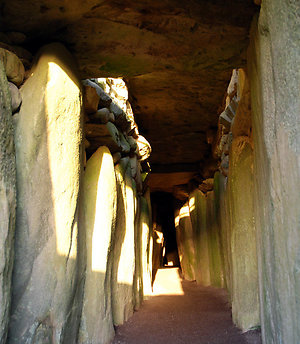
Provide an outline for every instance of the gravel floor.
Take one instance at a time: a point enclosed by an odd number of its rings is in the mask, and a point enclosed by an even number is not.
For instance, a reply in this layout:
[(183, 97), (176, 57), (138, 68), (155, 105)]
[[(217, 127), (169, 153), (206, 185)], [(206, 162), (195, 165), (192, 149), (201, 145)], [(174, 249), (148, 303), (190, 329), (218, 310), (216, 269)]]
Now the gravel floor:
[[(202, 287), (193, 282), (179, 280), (182, 286), (182, 295), (172, 295), (172, 290), (169, 291), (169, 295), (161, 295), (153, 296), (148, 300), (144, 301), (142, 306), (124, 325), (120, 326), (116, 329), (116, 334), (113, 344), (189, 344), (195, 343), (200, 344), (261, 344), (261, 337), (259, 331), (252, 331), (243, 334), (233, 325), (226, 291), (223, 289), (208, 287)], [(164, 276), (164, 271), (161, 271), (160, 277)], [(170, 289), (173, 282), (169, 280)], [(168, 269), (167, 274), (173, 271)]]

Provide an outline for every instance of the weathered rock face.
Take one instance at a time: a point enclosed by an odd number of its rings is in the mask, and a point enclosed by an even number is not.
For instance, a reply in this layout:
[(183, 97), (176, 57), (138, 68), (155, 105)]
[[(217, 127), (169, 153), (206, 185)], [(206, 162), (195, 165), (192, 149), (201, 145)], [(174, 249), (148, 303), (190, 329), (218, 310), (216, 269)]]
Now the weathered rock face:
[[(232, 142), (230, 158), (230, 167), (226, 192), (228, 196), (227, 200), (229, 209), (228, 225), (223, 230), (229, 230), (231, 266), (230, 277), (226, 279), (231, 280), (231, 288), (232, 310), (233, 320), (242, 330), (246, 331), (259, 325), (258, 275), (257, 266), (256, 237), (256, 233), (254, 220), (253, 197), (253, 151), (251, 145), (247, 137), (239, 137)], [(223, 218), (227, 215), (225, 210), (223, 210)]]
[(190, 216), (188, 202), (179, 210), (179, 212), (175, 218), (176, 235), (177, 241), (180, 264), (182, 271), (183, 277), (188, 280), (195, 281), (195, 252), (194, 237), (194, 233)]
[(135, 246), (134, 237), (135, 231), (136, 199), (136, 192), (133, 181), (131, 177), (131, 170), (128, 160), (127, 164), (120, 163), (115, 168), (117, 184), (118, 201), (117, 206), (118, 211), (117, 214), (116, 227), (114, 239), (112, 274), (112, 298), (113, 320), (115, 325), (121, 325), (126, 321), (133, 312), (134, 302), (133, 298), (134, 292), (133, 288), (135, 268)]
[[(245, 50), (248, 44), (248, 35), (250, 22), (256, 7), (252, 0), (216, 1), (166, 1), (138, 2), (131, 0), (122, 3), (118, 1), (76, 1), (71, 4), (54, 1), (39, 1), (4, 0), (1, 13), (0, 28), (6, 31), (22, 31), (29, 37), (25, 43), (30, 46), (53, 40), (65, 43), (79, 62), (82, 78), (93, 77), (126, 77), (130, 90), (132, 106), (141, 130), (141, 134), (146, 136), (153, 148), (152, 160), (154, 173), (156, 167), (162, 164), (170, 172), (198, 172), (199, 162), (206, 161), (211, 149), (206, 142), (206, 130), (217, 125), (217, 112), (232, 69), (240, 67), (245, 63)], [(169, 175), (165, 175), (163, 180), (168, 181)], [(163, 182), (160, 189), (164, 189)]]
[(140, 245), (141, 259), (140, 257), (141, 265), (141, 271), (143, 294), (145, 298), (151, 295), (152, 291), (151, 285), (152, 263), (152, 252), (153, 248), (152, 237), (152, 231), (150, 217), (150, 209), (149, 204), (146, 198), (143, 195), (140, 199), (140, 214), (139, 223), (140, 243), (137, 244)]
[(6, 340), (10, 313), (11, 289), (11, 277), (13, 265), (13, 261), (15, 222), (16, 200), (16, 181), (15, 158), (15, 153), (13, 141), (13, 125), (12, 118), (11, 101), (7, 79), (4, 67), (0, 60), (0, 220), (0, 274), (0, 342), (5, 344)]
[(262, 2), (259, 19), (253, 23), (251, 39), (251, 46), (249, 58), (251, 93), (253, 112), (254, 159), (255, 187), (255, 219), (257, 230), (259, 263), (260, 299), (262, 326), (262, 335), (264, 343), (298, 343), (300, 336), (300, 296), (299, 292), (300, 280), (300, 236), (299, 225), (300, 203), (299, 193), (300, 183), (300, 138), (299, 95), (300, 75), (299, 68), (294, 68), (300, 64), (299, 45), (300, 34), (299, 29), (299, 18), (300, 5), (298, 1), (285, 2), (268, 0)]
[(222, 229), (221, 229), (219, 221), (219, 214), (218, 201), (216, 197), (218, 191), (218, 187), (215, 183), (214, 190), (215, 191), (211, 191), (206, 194), (207, 202), (206, 209), (207, 207), (206, 218), (206, 222), (208, 238), (209, 259), (210, 275), (211, 285), (219, 287), (223, 287), (224, 283), (223, 268), (223, 263), (221, 257), (221, 238), (220, 233)]
[(13, 293), (12, 314), (10, 326), (9, 343), (18, 343), (75, 342), (80, 305), (74, 302), (78, 289), (78, 282), (80, 278), (79, 263), (83, 253), (78, 252), (79, 242), (78, 204), (81, 167), (81, 142), (82, 138), (81, 119), (81, 95), (80, 84), (73, 67), (73, 60), (61, 45), (48, 45), (40, 52), (31, 76), (21, 88), (23, 103), (19, 113), (14, 116), (17, 172), (17, 210), (15, 248), (15, 258), (13, 278)]
[(108, 343), (112, 340), (114, 333), (111, 303), (111, 269), (113, 256), (110, 255), (114, 233), (116, 217), (117, 197), (116, 183), (113, 160), (110, 152), (108, 148), (104, 146), (99, 148), (88, 161), (84, 177), (84, 205), (87, 259), (86, 276), (84, 291), (81, 321), (78, 343)]
[(195, 264), (195, 275), (197, 283), (206, 286), (210, 285), (209, 253), (208, 246), (208, 236), (206, 222), (206, 197), (200, 190), (196, 189), (190, 194), (189, 199), (189, 208), (190, 216), (194, 232), (194, 241), (196, 261)]

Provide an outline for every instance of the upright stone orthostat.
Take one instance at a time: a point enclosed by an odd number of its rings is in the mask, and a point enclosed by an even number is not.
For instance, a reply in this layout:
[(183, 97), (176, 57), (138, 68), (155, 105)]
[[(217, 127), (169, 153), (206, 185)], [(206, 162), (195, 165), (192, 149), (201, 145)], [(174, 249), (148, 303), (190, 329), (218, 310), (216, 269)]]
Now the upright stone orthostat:
[(21, 88), (23, 102), (19, 113), (14, 116), (17, 172), (17, 212), (15, 246), (15, 261), (13, 277), (13, 299), (9, 338), (9, 343), (26, 343), (75, 342), (78, 323), (79, 304), (74, 303), (79, 278), (78, 263), (79, 258), (78, 247), (78, 204), (81, 167), (81, 153), (80, 149), (82, 140), (81, 112), (82, 106), (80, 82), (77, 77), (72, 58), (63, 46), (55, 43), (44, 47), (39, 53), (31, 75)]
[(259, 19), (253, 22), (251, 37), (251, 47), (249, 57), (251, 96), (253, 116), (254, 156), (254, 190), (255, 220), (257, 229), (258, 247), (258, 261), (262, 333), (263, 343), (273, 343), (294, 344), (299, 343), (300, 333), (300, 227), (300, 118), (299, 114), (300, 104), (300, 58), (299, 49), (300, 33), (299, 28), (300, 14), (300, 5), (299, 1), (264, 0), (262, 4)]
[(258, 288), (257, 256), (256, 243), (256, 230), (254, 221), (253, 202), (253, 151), (248, 138), (244, 137), (240, 137), (233, 140), (230, 157), (230, 166), (228, 178), (228, 199), (230, 211), (230, 216), (228, 219), (230, 225), (231, 259), (232, 264), (231, 277), (232, 316), (235, 324), (244, 331), (254, 328), (260, 324), (259, 311)]
[(103, 146), (97, 150), (87, 162), (84, 178), (84, 204), (87, 260), (86, 273), (86, 279), (84, 288), (83, 305), (80, 328), (78, 343), (109, 344), (114, 336), (113, 320), (111, 301), (111, 273), (112, 261), (114, 258), (112, 249), (116, 217), (117, 198), (116, 181), (114, 169), (113, 159), (108, 148)]
[(15, 152), (13, 140), (13, 127), (11, 106), (11, 102), (6, 74), (1, 59), (0, 61), (0, 343), (5, 343), (6, 341), (10, 312), (11, 290), (11, 277), (13, 265), (14, 237), (15, 225), (16, 197), (16, 181), (15, 158)]
[(114, 325), (119, 325), (123, 324), (133, 312), (134, 301), (133, 300), (133, 291), (135, 263), (135, 252), (134, 245), (136, 202), (136, 194), (134, 185), (131, 176), (129, 160), (125, 166), (121, 163), (116, 166), (115, 169), (117, 184), (117, 194), (118, 194), (116, 227), (114, 239), (112, 275), (112, 304)]

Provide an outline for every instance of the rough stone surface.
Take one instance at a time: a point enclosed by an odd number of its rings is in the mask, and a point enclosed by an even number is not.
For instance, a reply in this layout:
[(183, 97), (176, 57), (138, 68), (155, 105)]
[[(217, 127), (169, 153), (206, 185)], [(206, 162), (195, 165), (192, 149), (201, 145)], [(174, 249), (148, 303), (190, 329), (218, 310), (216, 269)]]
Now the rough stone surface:
[(14, 240), (16, 204), (16, 178), (15, 155), (13, 140), (13, 129), (11, 103), (9, 88), (4, 67), (0, 60), (0, 220), (0, 296), (0, 342), (5, 344), (6, 340), (10, 313), (11, 291), (11, 277), (13, 265)]
[(81, 156), (80, 149), (82, 138), (82, 104), (80, 83), (73, 68), (73, 61), (64, 47), (58, 44), (45, 46), (39, 54), (32, 75), (21, 88), (23, 102), (19, 113), (15, 115), (15, 137), (17, 172), (17, 209), (13, 282), (12, 313), (8, 343), (24, 343), (75, 342), (81, 303), (75, 302), (78, 293), (79, 273), (80, 252), (78, 252), (79, 242), (78, 203), (81, 168)]
[(254, 188), (255, 220), (257, 229), (259, 265), (260, 299), (262, 326), (262, 337), (264, 343), (274, 343), (295, 344), (299, 342), (300, 334), (300, 295), (299, 291), (300, 281), (300, 233), (299, 228), (300, 200), (299, 196), (300, 180), (300, 135), (299, 99), (300, 72), (298, 67), (300, 63), (299, 46), (300, 35), (299, 26), (300, 2), (295, 0), (288, 2), (275, 0), (271, 1), (262, 1), (259, 19), (253, 23), (251, 37), (251, 46), (249, 58), (253, 126), (254, 146), (254, 171), (255, 177)]
[[(130, 90), (132, 106), (142, 135), (146, 136), (153, 148), (151, 163), (164, 164), (167, 160), (171, 164), (180, 162), (186, 164), (205, 161), (210, 151), (210, 147), (206, 142), (205, 132), (210, 128), (216, 127), (218, 118), (218, 109), (233, 69), (245, 65), (245, 51), (247, 47), (250, 22), (256, 7), (252, 0), (214, 1), (175, 1), (171, 3), (167, 0), (138, 3), (132, 0), (126, 2), (89, 0), (84, 2), (76, 1), (60, 4), (54, 1), (30, 0), (3, 0), (3, 9), (0, 20), (0, 29), (7, 31), (21, 31), (36, 42), (58, 40), (65, 43), (74, 54), (79, 63), (83, 78), (110, 77), (125, 77)], [(174, 172), (187, 172), (184, 167)]]
[(223, 287), (224, 283), (223, 270), (223, 264), (221, 256), (221, 239), (220, 234), (221, 230), (218, 219), (218, 201), (216, 195), (218, 188), (215, 183), (214, 190), (215, 191), (211, 191), (206, 194), (207, 201), (206, 222), (208, 237), (209, 263), (211, 285), (217, 287)]
[(210, 284), (209, 254), (208, 245), (208, 236), (206, 222), (206, 197), (201, 191), (196, 189), (189, 196), (189, 208), (190, 216), (193, 228), (194, 236), (195, 255), (196, 259), (195, 264), (195, 276), (197, 283), (198, 283), (204, 286), (209, 286)]
[(0, 58), (4, 66), (8, 80), (19, 86), (23, 81), (25, 73), (25, 70), (23, 65), (19, 58), (13, 53), (12, 52), (5, 49), (0, 48)]
[(116, 228), (114, 237), (113, 258), (114, 258), (112, 272), (112, 305), (114, 325), (121, 325), (133, 314), (133, 283), (135, 266), (134, 233), (135, 228), (136, 200), (136, 194), (131, 176), (131, 169), (128, 160), (126, 164), (119, 163), (115, 168), (117, 184), (117, 196), (118, 194)]
[(111, 300), (111, 270), (113, 255), (111, 257), (112, 247), (112, 242), (114, 233), (116, 217), (117, 198), (116, 181), (115, 177), (113, 159), (108, 148), (104, 146), (98, 149), (87, 162), (84, 178), (84, 205), (87, 260), (82, 312), (78, 343), (95, 343), (108, 344), (113, 339), (114, 333)]
[(256, 246), (256, 232), (254, 220), (253, 195), (254, 197), (253, 182), (253, 151), (250, 143), (248, 137), (240, 137), (233, 140), (230, 158), (230, 170), (228, 178), (228, 186), (227, 191), (229, 195), (228, 199), (230, 211), (230, 217), (229, 221), (230, 225), (231, 252), (232, 270), (231, 282), (232, 310), (233, 320), (236, 325), (244, 331), (257, 327), (260, 323), (259, 314), (258, 285), (257, 255)]
[(187, 202), (179, 211), (179, 212), (175, 218), (176, 237), (177, 241), (180, 264), (182, 272), (184, 279), (192, 281), (195, 280), (195, 260), (196, 258), (195, 253), (194, 234), (189, 212), (189, 206)]
[(9, 88), (11, 99), (11, 105), (12, 113), (15, 113), (19, 108), (21, 104), (22, 100), (22, 98), (19, 90), (18, 87), (14, 84), (10, 82), (9, 83)]
[(84, 103), (84, 107), (87, 114), (95, 113), (98, 109), (98, 106), (100, 98), (95, 88), (87, 84), (88, 85), (84, 85), (84, 91), (83, 95), (84, 95), (83, 99)]
[(145, 197), (141, 196), (140, 199), (140, 217), (139, 221), (141, 240), (140, 244), (141, 248), (141, 264), (142, 278), (143, 294), (145, 298), (151, 295), (152, 291), (151, 285), (152, 263), (152, 245), (151, 241), (152, 237), (152, 231), (150, 219), (150, 214), (151, 208), (150, 210), (148, 202)]

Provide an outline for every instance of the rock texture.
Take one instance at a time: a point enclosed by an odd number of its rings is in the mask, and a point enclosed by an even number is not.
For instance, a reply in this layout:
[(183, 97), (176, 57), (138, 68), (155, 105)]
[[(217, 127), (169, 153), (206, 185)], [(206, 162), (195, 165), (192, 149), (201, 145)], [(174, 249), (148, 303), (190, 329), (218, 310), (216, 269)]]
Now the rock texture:
[(276, 0), (272, 1), (262, 1), (259, 18), (253, 22), (251, 37), (251, 46), (249, 58), (254, 143), (254, 172), (256, 176), (254, 184), (255, 193), (255, 217), (258, 241), (261, 319), (263, 343), (299, 343), (300, 333), (299, 323), (300, 315), (300, 296), (299, 292), (300, 280), (300, 256), (299, 252), (300, 240), (299, 224), (300, 204), (299, 194), (300, 180), (300, 137), (299, 96), (300, 74), (298, 66), (300, 62), (299, 47), (300, 34), (299, 29), (299, 21), (300, 5), (298, 1), (284, 2)]
[[(254, 189), (252, 127), (249, 83), (246, 71), (240, 69), (233, 72), (231, 81), (227, 90), (225, 108), (220, 116), (218, 134), (213, 141), (213, 152), (220, 160), (220, 172), (215, 173), (214, 179), (210, 178), (202, 181), (194, 190), (189, 192), (189, 200), (180, 210), (177, 223), (177, 228), (181, 227), (181, 235), (177, 235), (178, 246), (184, 278), (190, 278), (190, 271), (194, 271), (197, 283), (221, 287), (226, 286), (229, 292), (232, 305), (232, 314), (234, 323), (245, 332), (260, 325), (259, 311), (256, 236), (256, 231), (254, 219)], [(195, 259), (191, 259), (191, 250), (195, 250)], [(224, 168), (224, 161), (226, 157), (227, 163), (226, 172)], [(189, 236), (182, 235), (188, 230)]]
[(83, 305), (78, 343), (110, 343), (114, 335), (111, 299), (111, 267), (113, 256), (110, 255), (114, 234), (116, 217), (117, 197), (116, 183), (113, 160), (110, 152), (108, 148), (104, 146), (99, 148), (88, 161), (84, 177), (84, 208), (85, 222), (87, 262), (83, 301)]
[(189, 212), (189, 207), (186, 203), (179, 211), (178, 215), (175, 218), (176, 235), (178, 247), (179, 258), (183, 276), (187, 280), (191, 281), (195, 280), (195, 255), (194, 234)]
[[(218, 108), (221, 103), (224, 90), (230, 78), (231, 70), (245, 65), (245, 51), (247, 47), (250, 22), (256, 7), (252, 0), (216, 1), (168, 1), (138, 2), (131, 0), (125, 2), (88, 0), (83, 3), (79, 1), (61, 4), (54, 1), (39, 1), (4, 0), (1, 13), (0, 29), (7, 31), (17, 31), (25, 33), (28, 38), (25, 44), (32, 48), (44, 41), (57, 40), (66, 44), (78, 61), (83, 78), (110, 77), (125, 77), (130, 89), (131, 101), (142, 135), (146, 136), (153, 148), (151, 162), (156, 165), (164, 165), (171, 172), (174, 163), (181, 163), (174, 172), (188, 172), (191, 164), (205, 162), (210, 152), (210, 148), (206, 141), (206, 131), (217, 126)], [(165, 174), (164, 181), (168, 180), (169, 176)], [(195, 166), (192, 171), (198, 172)], [(163, 182), (160, 189), (164, 189)]]
[(13, 265), (14, 240), (16, 203), (16, 178), (15, 155), (13, 140), (13, 128), (11, 104), (11, 100), (7, 78), (2, 61), (0, 61), (0, 220), (0, 272), (0, 342), (5, 344), (7, 335), (10, 312), (11, 294), (11, 277)]
[[(252, 147), (246, 137), (239, 137), (233, 141), (230, 157), (230, 167), (226, 190), (227, 198), (226, 202), (230, 212), (226, 214), (226, 209), (222, 209), (224, 218), (229, 215), (227, 218), (228, 224), (222, 230), (227, 234), (230, 241), (230, 258), (231, 262), (230, 273), (230, 288), (232, 303), (233, 322), (244, 331), (254, 328), (260, 324), (259, 314), (258, 285), (257, 255), (256, 248), (256, 232), (254, 220), (253, 198), (254, 194), (253, 183), (253, 152)], [(225, 240), (224, 246), (227, 244)]]
[(80, 277), (79, 264), (83, 252), (78, 252), (79, 242), (78, 200), (81, 169), (81, 153), (82, 127), (81, 122), (82, 109), (81, 90), (72, 59), (68, 52), (60, 44), (53, 44), (43, 48), (38, 55), (35, 66), (30, 77), (21, 88), (23, 102), (19, 113), (14, 116), (17, 172), (17, 212), (15, 246), (15, 260), (13, 278), (13, 292), (12, 315), (10, 324), (9, 343), (24, 343), (75, 342), (80, 304), (75, 302)]
[(205, 194), (200, 191), (201, 190), (195, 189), (189, 196), (189, 211), (194, 233), (195, 257), (196, 255), (195, 270), (195, 276), (197, 283), (198, 283), (204, 286), (209, 286), (210, 284), (209, 254), (208, 245), (208, 237), (206, 221), (206, 199)]
[(134, 306), (133, 296), (134, 292), (133, 288), (135, 267), (135, 244), (134, 240), (135, 228), (135, 220), (137, 204), (135, 187), (131, 175), (131, 169), (128, 161), (122, 162), (115, 167), (116, 178), (117, 182), (118, 208), (114, 241), (113, 256), (114, 258), (112, 272), (112, 298), (113, 320), (116, 326), (124, 323), (132, 315)]

